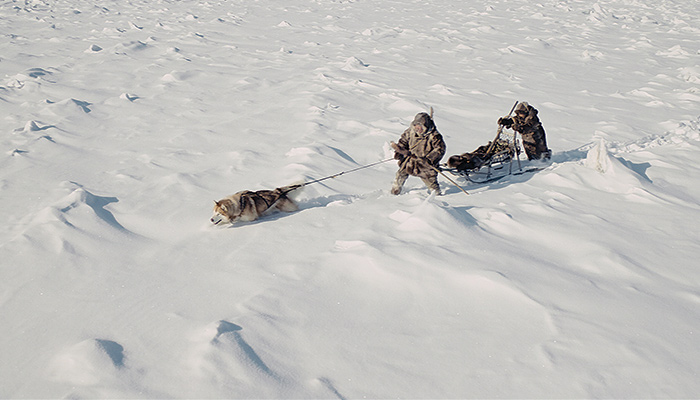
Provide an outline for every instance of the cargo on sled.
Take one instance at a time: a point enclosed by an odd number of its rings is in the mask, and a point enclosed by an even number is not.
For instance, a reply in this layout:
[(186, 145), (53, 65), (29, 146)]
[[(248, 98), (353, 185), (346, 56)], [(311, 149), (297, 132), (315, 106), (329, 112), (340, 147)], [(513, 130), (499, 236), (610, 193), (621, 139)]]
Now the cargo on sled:
[[(521, 145), (523, 145), (528, 160), (549, 160), (552, 151), (547, 148), (544, 131), (537, 116), (537, 110), (526, 102), (518, 102), (517, 100), (506, 117), (499, 118), (499, 125), (495, 139), (485, 145), (481, 146), (472, 152), (451, 156), (446, 165), (441, 165), (442, 169), (463, 177), (472, 182), (481, 183), (499, 179), (508, 175), (534, 171), (542, 168), (531, 168), (524, 170), (520, 159), (521, 151)], [(522, 142), (517, 138), (519, 133), (522, 138)], [(511, 119), (514, 109), (516, 113)], [(505, 133), (504, 128), (509, 128)]]
[(500, 132), (493, 142), (492, 141), (487, 144), (482, 146), (471, 152), (451, 156), (446, 164), (442, 166), (442, 170), (450, 172), (454, 175), (461, 176), (472, 182), (478, 183), (482, 183), (498, 179), (511, 174), (523, 171), (520, 156), (520, 144), (515, 136), (515, 132), (511, 135)]

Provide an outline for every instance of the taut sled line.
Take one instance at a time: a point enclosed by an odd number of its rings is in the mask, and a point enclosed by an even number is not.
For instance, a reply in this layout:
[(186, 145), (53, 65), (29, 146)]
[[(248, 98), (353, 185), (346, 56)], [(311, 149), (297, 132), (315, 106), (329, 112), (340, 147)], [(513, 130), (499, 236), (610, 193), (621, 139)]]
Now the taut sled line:
[(288, 191), (286, 193), (308, 185), (320, 182), (326, 180), (335, 178), (348, 173), (356, 172), (356, 171), (368, 168), (384, 163), (395, 160), (393, 157), (379, 161), (344, 171), (328, 176), (310, 181), (290, 186)]
[[(292, 191), (308, 185), (324, 181), (329, 179), (333, 179), (346, 174), (354, 172), (381, 164), (391, 161), (396, 160), (392, 157), (372, 163), (341, 172), (321, 178), (298, 184), (288, 186), (284, 194), (288, 193)], [(437, 172), (467, 195), (470, 194), (452, 179), (448, 176), (442, 172), (442, 169), (435, 167), (433, 167)]]

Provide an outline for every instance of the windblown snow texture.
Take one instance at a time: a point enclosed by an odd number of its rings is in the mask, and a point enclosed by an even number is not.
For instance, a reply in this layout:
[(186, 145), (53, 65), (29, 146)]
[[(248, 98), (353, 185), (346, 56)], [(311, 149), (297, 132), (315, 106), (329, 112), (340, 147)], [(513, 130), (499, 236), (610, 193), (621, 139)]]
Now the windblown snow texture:
[[(694, 2), (675, 0), (414, 1), (292, 0), (277, 4), (246, 1), (7, 1), (0, 6), (0, 398), (695, 398), (700, 392), (700, 273), (697, 268), (700, 209), (700, 10)], [(397, 165), (386, 163), (304, 187), (298, 213), (275, 213), (255, 222), (220, 228), (209, 223), (213, 201), (241, 190), (266, 189), (316, 179), (392, 157), (389, 147), (418, 112), (434, 107), (436, 124), (448, 144), (448, 156), (472, 150), (494, 138), (497, 120), (517, 99), (536, 106), (555, 155), (543, 170), (479, 185), (458, 180), (471, 193), (469, 197), (441, 178), (445, 196), (429, 197), (421, 181), (410, 177), (401, 196), (388, 194)]]

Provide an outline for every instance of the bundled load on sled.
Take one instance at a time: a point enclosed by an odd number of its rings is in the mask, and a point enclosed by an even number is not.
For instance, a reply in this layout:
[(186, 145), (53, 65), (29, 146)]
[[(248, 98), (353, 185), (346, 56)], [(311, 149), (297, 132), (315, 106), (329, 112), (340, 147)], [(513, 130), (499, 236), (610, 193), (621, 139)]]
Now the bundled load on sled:
[(472, 182), (481, 183), (501, 178), (505, 176), (513, 173), (513, 161), (517, 159), (517, 171), (523, 170), (520, 160), (520, 144), (514, 134), (509, 134), (500, 132), (495, 140), (479, 147), (474, 151), (451, 156), (443, 169), (455, 175), (463, 177)]
[[(550, 159), (552, 151), (547, 148), (545, 132), (537, 116), (538, 111), (526, 102), (516, 102), (507, 117), (498, 118), (499, 125), (496, 136), (493, 140), (471, 152), (451, 156), (442, 169), (463, 177), (472, 182), (482, 183), (499, 179), (505, 176), (535, 170), (531, 168), (524, 172), (520, 157), (522, 144), (528, 160)], [(517, 133), (522, 135), (522, 143), (518, 140)], [(517, 161), (517, 168), (514, 172), (513, 161)], [(504, 132), (504, 128), (512, 128), (508, 131)], [(516, 116), (511, 117), (515, 109)]]

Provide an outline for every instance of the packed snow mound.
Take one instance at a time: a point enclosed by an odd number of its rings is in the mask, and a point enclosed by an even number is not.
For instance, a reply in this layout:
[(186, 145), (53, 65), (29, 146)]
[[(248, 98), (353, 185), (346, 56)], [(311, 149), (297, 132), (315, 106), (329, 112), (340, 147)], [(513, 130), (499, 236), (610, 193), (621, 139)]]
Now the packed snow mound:
[(625, 160), (624, 158), (612, 156), (609, 152), (607, 145), (604, 139), (597, 139), (588, 151), (586, 157), (583, 163), (588, 168), (602, 174), (597, 184), (591, 180), (588, 181), (590, 185), (605, 188), (610, 191), (629, 190), (629, 188), (642, 188), (645, 184), (650, 182), (650, 179), (646, 176), (645, 171), (648, 165), (644, 164), (637, 165)]
[(595, 170), (601, 173), (613, 173), (613, 161), (609, 155), (607, 149), (604, 139), (599, 139), (588, 152), (586, 157), (585, 164), (587, 167)]
[(90, 339), (79, 343), (58, 354), (50, 363), (49, 369), (53, 379), (70, 383), (76, 385), (95, 385), (102, 379), (117, 372), (124, 367), (124, 350), (123, 346), (113, 341), (101, 339)]

